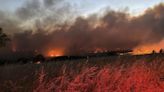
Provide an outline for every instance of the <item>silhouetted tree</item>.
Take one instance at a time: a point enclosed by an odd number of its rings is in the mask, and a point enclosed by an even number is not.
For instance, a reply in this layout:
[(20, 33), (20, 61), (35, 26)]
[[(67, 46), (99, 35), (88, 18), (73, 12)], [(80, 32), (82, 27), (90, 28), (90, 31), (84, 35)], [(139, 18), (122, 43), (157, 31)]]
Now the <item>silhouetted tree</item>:
[(4, 47), (9, 40), (10, 40), (6, 34), (4, 33), (3, 32), (2, 28), (0, 28), (0, 47)]
[(163, 53), (163, 49), (160, 49), (159, 53)]
[(154, 50), (153, 49), (152, 54), (155, 54), (157, 52)]

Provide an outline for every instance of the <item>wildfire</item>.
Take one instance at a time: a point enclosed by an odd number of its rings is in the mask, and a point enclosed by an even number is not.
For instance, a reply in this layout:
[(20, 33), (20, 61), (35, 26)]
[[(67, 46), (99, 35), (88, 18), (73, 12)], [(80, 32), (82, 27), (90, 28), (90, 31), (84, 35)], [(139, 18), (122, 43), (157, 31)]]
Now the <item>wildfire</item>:
[(159, 52), (161, 48), (162, 50), (164, 47), (164, 40), (156, 44), (142, 45), (135, 48), (133, 54), (136, 54), (134, 55), (139, 54), (147, 54), (152, 53), (153, 50), (157, 52)]
[(48, 57), (55, 57), (64, 55), (64, 53), (62, 49), (51, 49), (53, 50), (49, 50), (47, 54)]
[(94, 48), (94, 53), (103, 52), (108, 51), (104, 48)]
[(159, 50), (155, 49), (151, 46), (140, 46), (136, 48), (135, 47), (133, 54), (137, 55), (138, 54), (148, 54), (152, 52), (153, 50), (157, 51)]

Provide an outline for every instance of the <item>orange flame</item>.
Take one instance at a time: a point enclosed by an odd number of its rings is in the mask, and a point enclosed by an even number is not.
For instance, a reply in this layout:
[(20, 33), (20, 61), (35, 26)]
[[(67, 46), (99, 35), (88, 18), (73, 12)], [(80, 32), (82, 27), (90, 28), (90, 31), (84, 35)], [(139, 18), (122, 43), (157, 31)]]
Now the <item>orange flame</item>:
[(61, 49), (52, 49), (48, 51), (47, 54), (48, 57), (52, 57), (63, 56), (64, 55), (64, 51)]
[(153, 49), (154, 50), (157, 52), (161, 51), (160, 50), (160, 49), (164, 49), (164, 40), (161, 41), (161, 42), (154, 44), (142, 45), (135, 48), (134, 49), (133, 55), (134, 53), (135, 55), (138, 54), (148, 54), (152, 53)]

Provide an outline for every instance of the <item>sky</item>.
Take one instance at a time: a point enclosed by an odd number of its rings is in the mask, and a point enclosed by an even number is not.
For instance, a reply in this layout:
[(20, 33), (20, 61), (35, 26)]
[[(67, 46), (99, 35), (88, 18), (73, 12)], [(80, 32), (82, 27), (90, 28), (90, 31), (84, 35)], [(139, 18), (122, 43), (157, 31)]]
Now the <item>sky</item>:
[(6, 11), (4, 10), (10, 11), (14, 11), (23, 4), (25, 0), (0, 0), (1, 2), (0, 6), (0, 10)]
[(94, 11), (100, 10), (102, 8), (108, 7), (114, 10), (122, 10), (126, 8), (128, 8), (129, 12), (135, 15), (137, 15), (141, 13), (146, 9), (160, 3), (160, 2), (164, 2), (164, 0), (72, 0), (73, 2), (71, 3), (76, 3), (80, 5), (81, 6), (80, 9), (82, 9), (84, 12), (91, 13)]
[[(65, 1), (70, 3), (72, 5), (76, 6), (76, 9), (81, 12), (82, 12), (83, 15), (93, 13), (97, 11), (98, 11), (103, 8), (108, 7), (115, 10), (119, 10), (128, 9), (129, 12), (133, 15), (138, 15), (144, 11), (144, 10), (157, 4), (161, 2), (164, 2), (164, 0), (65, 0)], [(28, 0), (0, 0), (2, 2), (4, 2), (0, 4), (0, 10), (5, 11), (13, 12), (14, 11), (18, 8), (24, 5), (24, 3)]]

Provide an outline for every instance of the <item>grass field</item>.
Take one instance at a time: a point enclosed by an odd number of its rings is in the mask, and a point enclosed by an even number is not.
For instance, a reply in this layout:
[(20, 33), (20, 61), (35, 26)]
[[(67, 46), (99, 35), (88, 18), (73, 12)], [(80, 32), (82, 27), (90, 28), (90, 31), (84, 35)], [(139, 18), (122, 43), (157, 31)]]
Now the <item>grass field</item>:
[(83, 59), (84, 60), (70, 61), (62, 61), (52, 62), (36, 65), (38, 64), (15, 65), (6, 65), (0, 67), (0, 92), (164, 92), (164, 54), (155, 54), (153, 55), (128, 56), (106, 57), (92, 58), (87, 60)]

